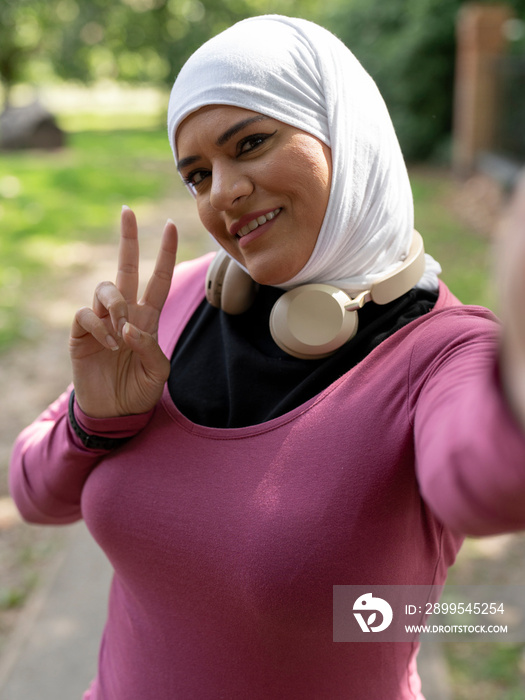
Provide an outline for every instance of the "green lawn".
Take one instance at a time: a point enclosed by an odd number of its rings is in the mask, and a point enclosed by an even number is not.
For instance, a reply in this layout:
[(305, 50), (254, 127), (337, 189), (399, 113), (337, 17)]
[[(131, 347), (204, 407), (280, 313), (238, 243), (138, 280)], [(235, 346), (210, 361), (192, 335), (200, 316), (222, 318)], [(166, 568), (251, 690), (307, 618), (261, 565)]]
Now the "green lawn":
[(443, 271), (441, 278), (463, 303), (481, 305), (494, 309), (495, 303), (492, 287), (491, 255), (492, 249), (490, 241), (477, 234), (460, 222), (452, 207), (452, 200), (460, 185), (444, 172), (440, 171), (435, 172), (416, 169), (410, 173), (415, 205), (415, 225), (424, 237), (426, 250), (441, 264)]
[(0, 161), (0, 350), (24, 335), (23, 307), (28, 284), (40, 275), (53, 275), (55, 263), (64, 245), (76, 241), (101, 241), (113, 228), (122, 204), (134, 207), (166, 196), (178, 181), (164, 129), (155, 130), (97, 131), (73, 133), (68, 136), (67, 147), (57, 152), (31, 152), (1, 153)]

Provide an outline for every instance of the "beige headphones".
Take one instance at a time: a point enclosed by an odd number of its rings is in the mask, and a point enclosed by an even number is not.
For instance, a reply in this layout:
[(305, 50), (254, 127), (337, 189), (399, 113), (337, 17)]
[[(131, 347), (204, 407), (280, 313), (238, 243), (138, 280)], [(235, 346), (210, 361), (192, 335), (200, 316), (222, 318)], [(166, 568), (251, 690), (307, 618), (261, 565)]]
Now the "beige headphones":
[[(358, 310), (370, 301), (380, 305), (386, 304), (400, 297), (414, 287), (423, 275), (425, 264), (423, 240), (418, 232), (414, 231), (410, 252), (400, 268), (373, 283), (369, 290), (363, 291), (353, 298), (339, 288), (325, 284), (306, 284), (285, 292), (275, 303), (270, 316), (270, 329), (272, 337), (278, 346), (290, 355), (303, 359), (319, 359), (330, 355), (356, 335), (358, 324)], [(241, 314), (249, 309), (255, 297), (257, 285), (243, 269), (221, 249), (209, 265), (206, 281), (206, 298), (211, 305), (230, 314)]]

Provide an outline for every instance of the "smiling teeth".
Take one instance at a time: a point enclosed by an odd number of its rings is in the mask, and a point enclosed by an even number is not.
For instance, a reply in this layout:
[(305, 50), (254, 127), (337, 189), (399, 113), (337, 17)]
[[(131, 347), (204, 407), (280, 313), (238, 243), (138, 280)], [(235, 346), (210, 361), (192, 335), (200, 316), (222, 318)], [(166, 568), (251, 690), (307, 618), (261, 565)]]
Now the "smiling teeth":
[(265, 215), (260, 216), (255, 219), (251, 221), (240, 229), (237, 234), (240, 237), (242, 237), (253, 231), (268, 221), (272, 220), (276, 216), (281, 212), (281, 208), (279, 208)]

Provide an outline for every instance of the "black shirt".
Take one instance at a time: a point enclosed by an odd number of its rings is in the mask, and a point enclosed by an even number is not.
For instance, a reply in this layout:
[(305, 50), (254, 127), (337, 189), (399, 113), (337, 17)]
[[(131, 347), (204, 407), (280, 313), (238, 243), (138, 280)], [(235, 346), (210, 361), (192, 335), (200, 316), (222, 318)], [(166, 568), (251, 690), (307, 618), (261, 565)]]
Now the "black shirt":
[(299, 406), (320, 392), (357, 364), (380, 343), (405, 325), (431, 310), (437, 299), (437, 292), (414, 289), (391, 303), (380, 306), (370, 302), (359, 311), (359, 327), (355, 337), (328, 358), (309, 360), (295, 358), (282, 351), (272, 339), (269, 328), (269, 318), (272, 307), (283, 291), (277, 288), (261, 286), (252, 307), (245, 313), (233, 317), (203, 301), (183, 331), (173, 353), (168, 387), (175, 406), (194, 423), (217, 428), (235, 428), (262, 423), (279, 416)]

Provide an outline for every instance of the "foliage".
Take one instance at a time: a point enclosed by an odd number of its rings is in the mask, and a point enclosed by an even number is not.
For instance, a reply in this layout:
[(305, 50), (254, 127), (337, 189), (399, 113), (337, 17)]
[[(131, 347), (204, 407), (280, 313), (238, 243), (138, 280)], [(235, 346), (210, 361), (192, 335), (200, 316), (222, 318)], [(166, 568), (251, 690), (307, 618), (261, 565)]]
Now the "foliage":
[[(388, 106), (406, 158), (410, 160), (420, 160), (431, 156), (447, 137), (451, 130), (455, 57), (456, 51), (456, 22), (459, 9), (464, 4), (463, 0), (389, 0), (388, 4), (380, 0), (355, 0), (349, 11), (342, 6), (325, 21), (353, 51), (376, 81)], [(525, 0), (512, 0), (508, 3), (513, 7), (518, 17), (525, 18)]]
[(389, 109), (405, 155), (409, 159), (420, 159), (428, 156), (439, 137), (448, 132), (451, 125), (453, 73), (455, 46), (454, 18), (462, 0), (390, 0), (389, 4), (378, 0), (357, 0), (351, 12), (335, 18), (339, 34), (375, 79)]
[[(120, 0), (109, 3), (104, 0), (2, 0), (0, 7), (0, 76), (6, 87), (22, 77), (53, 71), (62, 78), (86, 82), (107, 78), (134, 82), (139, 81), (157, 84), (170, 83), (188, 55), (207, 39), (238, 20), (255, 15), (274, 12), (316, 19), (317, 0)], [(31, 70), (27, 70), (29, 57)]]
[(3, 0), (0, 4), (0, 80), (3, 85), (6, 94), (5, 101), (9, 102), (9, 88), (24, 76), (24, 71), (29, 61), (44, 47), (44, 36), (51, 37), (57, 24), (53, 14), (54, 2), (43, 0)]

